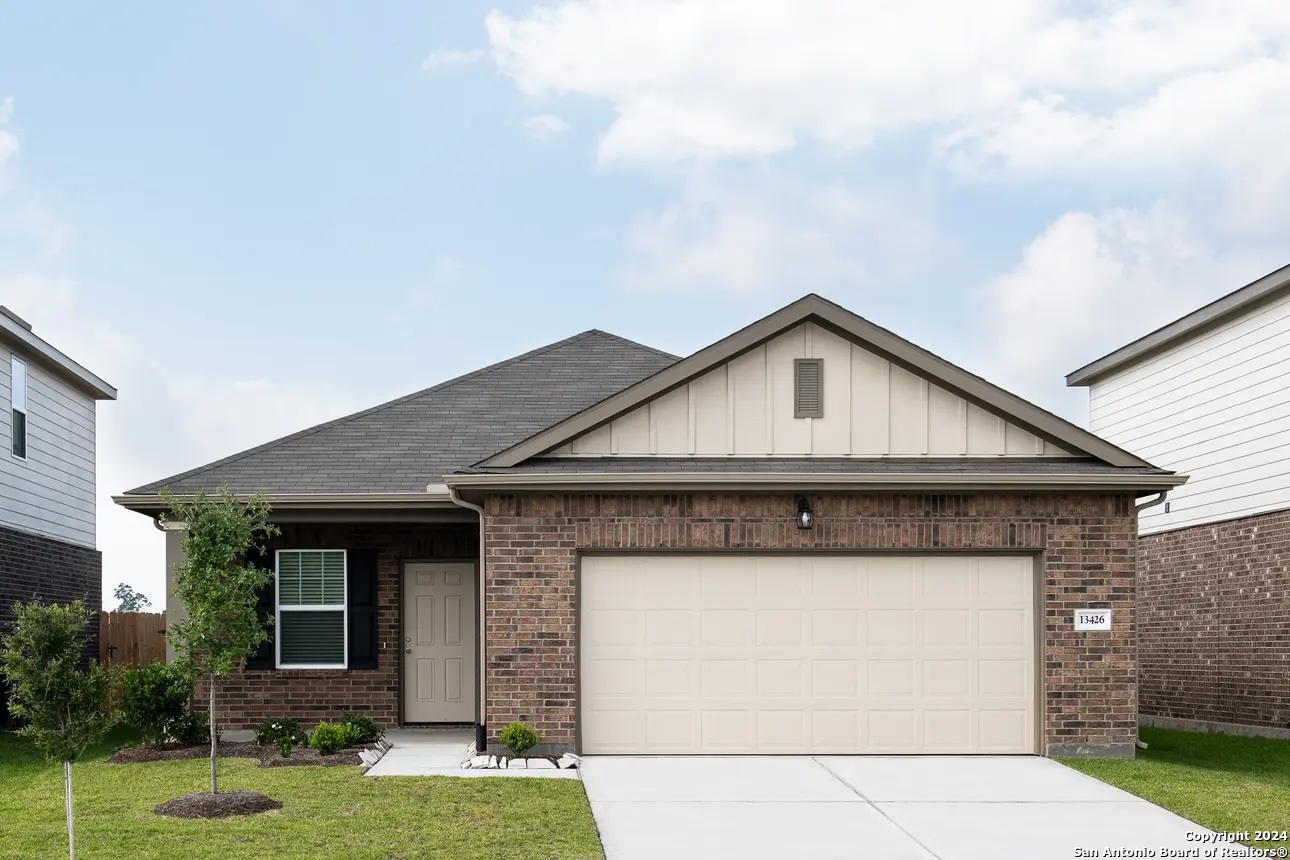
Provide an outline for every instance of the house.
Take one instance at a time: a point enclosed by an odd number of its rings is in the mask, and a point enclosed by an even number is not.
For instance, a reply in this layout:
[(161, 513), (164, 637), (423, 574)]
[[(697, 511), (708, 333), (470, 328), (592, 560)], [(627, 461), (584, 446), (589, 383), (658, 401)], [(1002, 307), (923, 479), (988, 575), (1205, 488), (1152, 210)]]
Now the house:
[[(276, 590), (263, 596), (263, 611), (276, 615), (275, 638), (228, 685), (237, 729), (276, 715), (314, 721), (353, 708), (391, 724), (482, 723), (489, 739), (514, 719), (534, 724), (551, 748), (594, 753), (694, 753), (887, 752), (1133, 755), (1136, 736), (1135, 588), (1136, 500), (1185, 481), (991, 384), (830, 302), (810, 295), (683, 359), (595, 329), (405, 397), (129, 491), (118, 503), (155, 517), (164, 486), (181, 495), (222, 486), (267, 494), (283, 532), (262, 562), (277, 570)], [(167, 562), (176, 561), (179, 535), (170, 534)]]
[[(0, 634), (13, 623), (13, 603), (23, 601), (69, 602), (79, 598), (98, 611), (102, 593), (101, 555), (96, 549), (96, 449), (95, 434), (97, 401), (116, 399), (117, 390), (35, 334), (30, 325), (8, 308), (0, 306), (0, 434), (4, 448), (0, 453)], [(8, 722), (7, 685), (0, 683), (0, 726)]]
[(1140, 708), (1144, 724), (1290, 737), (1290, 376), (1290, 269), (1289, 265), (1235, 291), (1069, 374), (1067, 384), (1088, 387), (1092, 431), (1167, 468), (1188, 473), (1190, 480), (1141, 513), (1139, 554), (1139, 618)]

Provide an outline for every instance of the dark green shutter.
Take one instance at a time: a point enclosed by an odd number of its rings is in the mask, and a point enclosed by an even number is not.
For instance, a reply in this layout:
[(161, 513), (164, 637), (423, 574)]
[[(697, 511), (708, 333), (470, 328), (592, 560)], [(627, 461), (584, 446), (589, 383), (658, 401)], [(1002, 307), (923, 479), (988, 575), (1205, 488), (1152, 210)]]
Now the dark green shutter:
[(348, 636), (348, 668), (352, 670), (373, 670), (378, 668), (378, 656), (379, 640), (377, 622), (378, 615), (377, 552), (373, 549), (355, 549), (348, 552), (347, 564)]
[(253, 547), (246, 555), (246, 562), (262, 569), (266, 569), (274, 573), (274, 578), (257, 593), (257, 611), (263, 623), (266, 619), (270, 622), (268, 640), (262, 643), (246, 661), (246, 668), (250, 670), (270, 670), (275, 668), (275, 629), (271, 623), (276, 614), (276, 576), (275, 557), (272, 549), (263, 554)]

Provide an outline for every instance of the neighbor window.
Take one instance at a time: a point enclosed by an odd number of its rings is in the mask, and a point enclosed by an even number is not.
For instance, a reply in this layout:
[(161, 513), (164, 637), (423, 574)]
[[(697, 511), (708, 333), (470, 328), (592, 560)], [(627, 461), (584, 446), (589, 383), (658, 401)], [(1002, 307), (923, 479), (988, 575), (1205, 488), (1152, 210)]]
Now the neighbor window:
[(277, 580), (277, 622), (275, 632), (277, 647), (277, 665), (282, 668), (344, 668), (346, 664), (346, 552), (342, 550), (279, 550), (276, 558)]
[(27, 365), (18, 357), (11, 357), (11, 450), (14, 457), (27, 458)]

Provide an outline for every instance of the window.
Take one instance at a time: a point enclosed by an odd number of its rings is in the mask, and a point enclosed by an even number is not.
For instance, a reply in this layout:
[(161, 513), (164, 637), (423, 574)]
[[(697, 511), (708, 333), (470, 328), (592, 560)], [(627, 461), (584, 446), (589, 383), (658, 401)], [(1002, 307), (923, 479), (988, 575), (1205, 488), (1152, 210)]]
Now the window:
[(822, 418), (822, 359), (795, 359), (794, 367), (795, 373), (795, 418)]
[(275, 635), (277, 646), (277, 665), (281, 668), (345, 668), (347, 647), (346, 588), (347, 560), (345, 550), (279, 550), (276, 556), (277, 584), (277, 621)]
[(11, 451), (13, 456), (26, 459), (27, 453), (27, 366), (21, 359), (11, 356)]

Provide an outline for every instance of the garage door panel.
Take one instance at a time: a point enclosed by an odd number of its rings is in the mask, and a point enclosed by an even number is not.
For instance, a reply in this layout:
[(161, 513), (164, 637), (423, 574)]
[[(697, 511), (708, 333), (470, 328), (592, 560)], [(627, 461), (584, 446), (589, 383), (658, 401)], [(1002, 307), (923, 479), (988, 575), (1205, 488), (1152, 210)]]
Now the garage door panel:
[(952, 609), (924, 609), (922, 613), (923, 623), (923, 643), (926, 649), (949, 649), (958, 652), (972, 647), (973, 611), (967, 608), (954, 608)]
[(871, 609), (866, 613), (865, 625), (868, 646), (876, 648), (896, 648), (903, 649), (913, 646), (917, 640), (917, 615), (913, 609)]
[(665, 609), (653, 609), (645, 611), (645, 641), (648, 646), (690, 646), (696, 643), (698, 638), (698, 613), (690, 609), (677, 610)]
[[(588, 557), (583, 563), (580, 650), (580, 740), (588, 753), (796, 753), (1034, 752), (1036, 691), (1032, 598), (1033, 561), (1024, 557), (734, 556)], [(659, 596), (688, 594), (683, 607)]]
[(923, 683), (924, 696), (935, 698), (944, 697), (967, 697), (974, 686), (972, 675), (973, 661), (965, 659), (926, 659), (922, 661)]
[(714, 609), (703, 612), (700, 619), (702, 642), (705, 647), (735, 647), (740, 648), (753, 645), (756, 640), (756, 613), (749, 609)]
[(811, 644), (816, 647), (829, 646), (840, 646), (852, 648), (857, 646), (864, 628), (861, 619), (861, 609), (816, 609), (811, 611), (809, 621), (811, 628)]
[(862, 691), (861, 668), (859, 660), (844, 658), (840, 659), (816, 659), (811, 662), (811, 694), (815, 700), (831, 698), (853, 699)]

